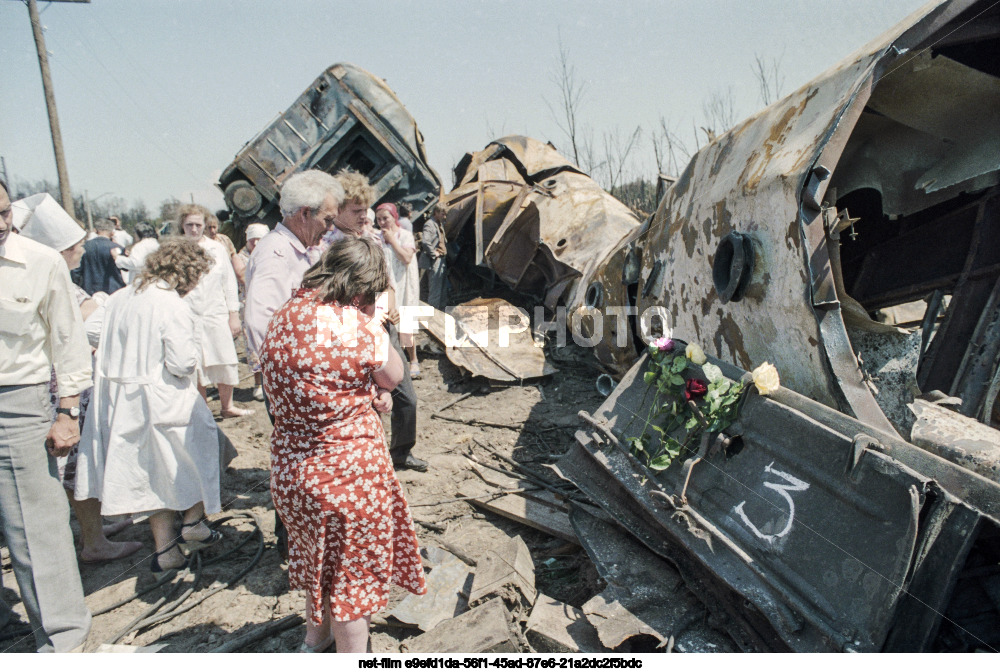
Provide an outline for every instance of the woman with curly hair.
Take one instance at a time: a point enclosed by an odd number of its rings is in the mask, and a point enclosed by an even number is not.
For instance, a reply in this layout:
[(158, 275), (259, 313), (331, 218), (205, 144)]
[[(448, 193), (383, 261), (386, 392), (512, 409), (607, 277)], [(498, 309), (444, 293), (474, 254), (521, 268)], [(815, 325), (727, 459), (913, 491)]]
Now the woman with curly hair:
[[(198, 392), (196, 374), (201, 354), (194, 314), (182, 297), (192, 290), (213, 263), (208, 254), (193, 239), (167, 238), (148, 258), (136, 283), (112, 295), (86, 322), (88, 337), (97, 349), (93, 398), (80, 441), (75, 494), (78, 499), (96, 498), (101, 501), (101, 513), (106, 516), (148, 513), (156, 550), (150, 567), (155, 577), (187, 565), (182, 550), (194, 551), (219, 541), (221, 535), (204, 525), (204, 515), (221, 511), (219, 483), (219, 439), (213, 415)], [(176, 511), (184, 512), (179, 536), (173, 527)]]

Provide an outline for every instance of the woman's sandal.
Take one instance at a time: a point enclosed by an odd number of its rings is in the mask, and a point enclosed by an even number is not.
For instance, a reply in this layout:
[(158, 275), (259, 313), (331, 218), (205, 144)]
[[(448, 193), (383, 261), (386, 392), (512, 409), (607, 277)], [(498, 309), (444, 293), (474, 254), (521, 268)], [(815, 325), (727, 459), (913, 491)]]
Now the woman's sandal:
[(302, 653), (319, 653), (326, 652), (330, 647), (334, 645), (335, 640), (332, 634), (328, 639), (321, 642), (314, 646), (310, 646), (302, 642), (297, 652)]
[(203, 517), (196, 521), (191, 523), (183, 523), (181, 526), (181, 536), (177, 544), (184, 552), (189, 553), (209, 547), (219, 542), (222, 538), (222, 534), (215, 530), (210, 530), (209, 536), (204, 539), (197, 540), (189, 540), (183, 537), (185, 528), (194, 527), (203, 522), (207, 523), (206, 519)]
[(187, 558), (180, 566), (163, 569), (160, 565), (158, 560), (159, 556), (167, 553), (179, 544), (175, 542), (162, 551), (158, 552), (154, 552), (150, 565), (150, 570), (155, 580), (159, 581), (171, 574), (187, 568), (189, 564)]

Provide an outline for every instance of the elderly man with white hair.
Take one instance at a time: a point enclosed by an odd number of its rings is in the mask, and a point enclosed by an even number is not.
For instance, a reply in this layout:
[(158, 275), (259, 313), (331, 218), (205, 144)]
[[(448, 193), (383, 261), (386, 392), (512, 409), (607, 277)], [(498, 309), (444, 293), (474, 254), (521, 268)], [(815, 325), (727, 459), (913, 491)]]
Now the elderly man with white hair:
[(286, 302), (300, 285), (304, 274), (320, 256), (319, 243), (323, 235), (336, 219), (344, 196), (344, 191), (339, 181), (327, 173), (317, 170), (308, 170), (293, 175), (285, 181), (280, 193), (280, 209), (284, 220), (258, 242), (246, 268), (246, 297), (244, 317), (249, 350), (255, 355), (259, 355), (269, 321), (274, 312)]
[[(272, 231), (258, 241), (247, 265), (244, 314), (244, 326), (247, 339), (248, 357), (258, 359), (270, 319), (277, 309), (290, 299), (301, 284), (304, 274), (319, 258), (321, 251), (319, 244), (325, 231), (333, 227), (344, 199), (344, 190), (339, 181), (327, 173), (317, 170), (309, 170), (291, 175), (282, 186), (279, 204), (283, 219)], [(287, 539), (283, 525), (276, 514), (276, 534), (282, 555), (287, 554)]]

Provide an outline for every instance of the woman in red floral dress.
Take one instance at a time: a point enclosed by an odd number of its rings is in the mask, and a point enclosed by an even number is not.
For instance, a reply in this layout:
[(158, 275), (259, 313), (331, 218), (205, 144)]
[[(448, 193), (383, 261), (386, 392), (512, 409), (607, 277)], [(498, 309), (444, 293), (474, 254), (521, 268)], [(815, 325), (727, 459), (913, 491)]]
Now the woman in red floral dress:
[(427, 592), (412, 519), (393, 469), (377, 409), (385, 412), (392, 403), (388, 392), (402, 380), (403, 366), (374, 310), (375, 297), (389, 286), (383, 250), (365, 237), (338, 240), (306, 274), (301, 288), (272, 318), (260, 355), (264, 384), (275, 417), (272, 438), (271, 490), (275, 507), (288, 530), (290, 586), (307, 592), (307, 632), (302, 651), (320, 652), (335, 641), (339, 652), (365, 652), (371, 616), (385, 606), (391, 582), (419, 595)]

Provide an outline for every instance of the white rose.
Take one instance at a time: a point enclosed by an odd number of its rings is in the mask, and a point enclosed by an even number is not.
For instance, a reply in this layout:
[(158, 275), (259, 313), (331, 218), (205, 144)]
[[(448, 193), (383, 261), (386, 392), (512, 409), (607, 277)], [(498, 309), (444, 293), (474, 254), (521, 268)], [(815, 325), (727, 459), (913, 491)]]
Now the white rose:
[(771, 394), (780, 388), (780, 380), (778, 372), (775, 366), (766, 361), (751, 372), (753, 382), (760, 394), (765, 396)]
[(690, 361), (699, 366), (703, 364), (707, 361), (706, 356), (703, 350), (699, 345), (692, 343), (693, 344), (688, 344), (685, 350), (685, 355)]

